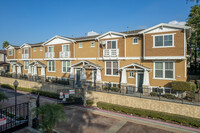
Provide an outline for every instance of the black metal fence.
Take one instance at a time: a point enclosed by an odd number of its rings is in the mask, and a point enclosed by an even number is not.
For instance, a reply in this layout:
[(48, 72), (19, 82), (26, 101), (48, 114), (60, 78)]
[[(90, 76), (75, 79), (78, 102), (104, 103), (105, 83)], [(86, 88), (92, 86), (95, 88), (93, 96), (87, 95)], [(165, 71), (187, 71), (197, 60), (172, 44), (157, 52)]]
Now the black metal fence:
[(25, 127), (28, 126), (29, 114), (29, 103), (23, 103), (21, 104), (20, 104), (0, 109), (0, 132), (3, 133), (8, 133), (16, 131)]
[(102, 92), (115, 94), (129, 96), (142, 98), (149, 99), (157, 100), (162, 101), (173, 102), (177, 103), (193, 105), (200, 106), (200, 102), (196, 101), (195, 100), (195, 93), (191, 92), (175, 92), (168, 88), (167, 89), (163, 88), (156, 87), (152, 88), (152, 87), (147, 88), (141, 87), (136, 87), (132, 85), (121, 85), (119, 84), (114, 86), (107, 83), (106, 84), (100, 83), (96, 83), (96, 84), (89, 82), (85, 82), (85, 84), (84, 84), (87, 89), (87, 90), (96, 91)]

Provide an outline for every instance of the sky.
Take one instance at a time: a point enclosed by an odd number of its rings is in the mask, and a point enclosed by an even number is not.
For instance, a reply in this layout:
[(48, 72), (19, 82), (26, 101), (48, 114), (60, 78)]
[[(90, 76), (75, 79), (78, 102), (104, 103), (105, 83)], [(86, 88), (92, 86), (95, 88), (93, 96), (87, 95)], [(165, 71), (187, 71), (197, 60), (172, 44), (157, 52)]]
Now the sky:
[(104, 33), (110, 31), (115, 31), (117, 32), (126, 31), (128, 26), (130, 30), (142, 29), (151, 27), (160, 23), (165, 23), (184, 24), (188, 17), (191, 7), (196, 3), (189, 2), (187, 5), (186, 0), (0, 0), (0, 48), (2, 48), (2, 42), (7, 41), (11, 44), (20, 46), (24, 43), (36, 43), (46, 41), (56, 35), (64, 36), (69, 37), (79, 37), (87, 35), (92, 35), (96, 33)]

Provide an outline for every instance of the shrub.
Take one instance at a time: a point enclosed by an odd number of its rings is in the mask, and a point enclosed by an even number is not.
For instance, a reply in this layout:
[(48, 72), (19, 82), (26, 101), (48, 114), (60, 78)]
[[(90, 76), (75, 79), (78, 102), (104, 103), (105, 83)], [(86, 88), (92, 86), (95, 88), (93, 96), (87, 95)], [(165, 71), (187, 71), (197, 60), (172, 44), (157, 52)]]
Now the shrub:
[(153, 96), (157, 96), (157, 92), (151, 92), (150, 95)]
[(5, 73), (5, 76), (8, 77), (12, 77), (12, 74), (8, 73)]
[(52, 79), (51, 82), (54, 83), (66, 85), (69, 85), (69, 81), (67, 80), (57, 80), (59, 79), (55, 80), (57, 79)]
[(102, 89), (107, 90), (110, 88), (107, 86), (106, 86)]
[(119, 92), (120, 89), (116, 87), (111, 87), (111, 91), (118, 92)]
[(173, 81), (172, 83), (171, 81), (171, 86), (173, 91), (192, 91), (196, 90), (196, 86), (193, 86), (196, 84), (193, 85), (192, 83), (181, 81)]
[(94, 101), (92, 100), (87, 100), (86, 102), (88, 106), (92, 106), (94, 103)]
[(114, 111), (120, 112), (128, 114), (131, 114), (139, 116), (152, 118), (156, 119), (160, 119), (169, 122), (174, 122), (185, 125), (197, 127), (200, 127), (200, 119), (188, 117), (186, 116), (178, 115), (167, 113), (154, 111), (148, 110), (143, 109), (135, 108), (124, 106), (113, 104), (102, 102), (98, 102), (97, 105), (97, 107), (102, 109)]
[(176, 99), (178, 98), (174, 95), (169, 93), (166, 93), (162, 96), (168, 99)]
[(3, 88), (14, 89), (14, 87), (8, 84), (1, 84), (2, 89)]

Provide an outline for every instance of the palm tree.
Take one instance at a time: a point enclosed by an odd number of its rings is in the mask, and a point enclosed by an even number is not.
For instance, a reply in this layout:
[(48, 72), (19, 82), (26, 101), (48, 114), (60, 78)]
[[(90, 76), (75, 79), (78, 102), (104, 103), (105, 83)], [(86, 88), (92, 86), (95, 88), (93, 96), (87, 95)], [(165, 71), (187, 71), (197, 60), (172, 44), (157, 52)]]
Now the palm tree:
[(6, 48), (9, 44), (10, 46), (10, 43), (6, 41), (4, 41), (3, 44), (3, 48)]
[(40, 127), (41, 127), (43, 132), (45, 132), (52, 133), (54, 126), (55, 128), (56, 123), (63, 121), (67, 120), (66, 119), (66, 115), (64, 109), (64, 107), (63, 106), (59, 104), (54, 103), (52, 104), (45, 104), (39, 107), (34, 109), (35, 114), (39, 116), (39, 121)]

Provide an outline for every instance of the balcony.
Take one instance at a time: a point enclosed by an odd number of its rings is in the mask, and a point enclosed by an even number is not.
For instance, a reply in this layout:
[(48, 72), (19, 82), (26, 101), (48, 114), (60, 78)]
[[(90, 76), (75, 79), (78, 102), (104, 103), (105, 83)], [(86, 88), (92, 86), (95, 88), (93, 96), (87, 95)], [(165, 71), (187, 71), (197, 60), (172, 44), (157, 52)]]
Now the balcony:
[(45, 58), (54, 58), (55, 57), (55, 53), (53, 52), (46, 52), (45, 54)]
[(119, 49), (104, 49), (103, 52), (103, 57), (118, 57), (119, 55)]
[(60, 58), (70, 58), (70, 51), (65, 51), (67, 52), (60, 52)]
[(22, 59), (28, 59), (29, 58), (29, 54), (22, 54)]

